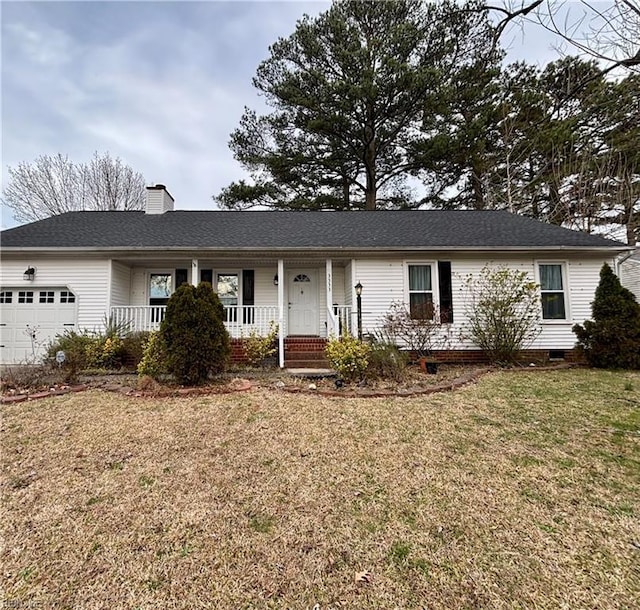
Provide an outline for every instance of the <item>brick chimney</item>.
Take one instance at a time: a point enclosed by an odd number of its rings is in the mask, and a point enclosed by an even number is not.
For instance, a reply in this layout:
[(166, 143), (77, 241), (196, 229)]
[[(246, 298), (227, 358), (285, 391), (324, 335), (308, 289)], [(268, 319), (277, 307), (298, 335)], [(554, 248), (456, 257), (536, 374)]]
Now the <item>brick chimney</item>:
[(174, 207), (174, 200), (170, 193), (167, 190), (165, 185), (157, 184), (154, 186), (147, 186), (146, 199), (146, 208), (145, 210), (147, 214), (163, 214), (168, 211), (173, 211)]

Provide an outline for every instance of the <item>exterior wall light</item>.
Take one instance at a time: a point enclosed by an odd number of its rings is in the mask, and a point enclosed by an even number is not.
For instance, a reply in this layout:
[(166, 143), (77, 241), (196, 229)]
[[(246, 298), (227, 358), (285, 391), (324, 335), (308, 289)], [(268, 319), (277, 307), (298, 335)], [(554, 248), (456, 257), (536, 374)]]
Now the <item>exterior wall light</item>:
[(275, 274), (273, 278), (273, 284), (274, 286), (278, 286), (279, 282), (278, 274)]
[(36, 273), (36, 268), (31, 266), (24, 271), (23, 277), (25, 280), (32, 281), (34, 280)]

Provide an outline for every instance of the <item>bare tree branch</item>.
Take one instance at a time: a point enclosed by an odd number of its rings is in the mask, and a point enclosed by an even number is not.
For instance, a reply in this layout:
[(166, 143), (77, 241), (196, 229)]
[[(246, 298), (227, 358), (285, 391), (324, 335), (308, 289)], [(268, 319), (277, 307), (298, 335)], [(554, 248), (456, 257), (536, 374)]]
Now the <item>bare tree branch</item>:
[(31, 222), (62, 213), (81, 210), (136, 210), (143, 209), (145, 196), (145, 181), (142, 175), (123, 163), (119, 158), (113, 158), (107, 153), (101, 155), (96, 152), (89, 163), (74, 163), (66, 156), (59, 154), (53, 157), (46, 155), (41, 156), (31, 163), (20, 163), (14, 168), (8, 167), (9, 180), (3, 192), (2, 203), (12, 209), (15, 219), (20, 222)]

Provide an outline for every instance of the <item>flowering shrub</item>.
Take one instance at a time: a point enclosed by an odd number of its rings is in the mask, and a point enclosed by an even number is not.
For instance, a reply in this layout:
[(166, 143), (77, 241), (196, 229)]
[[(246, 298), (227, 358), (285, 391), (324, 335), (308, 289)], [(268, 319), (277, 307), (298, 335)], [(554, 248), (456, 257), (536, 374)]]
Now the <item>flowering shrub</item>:
[(369, 363), (369, 358), (371, 351), (371, 346), (348, 334), (338, 338), (332, 337), (328, 342), (326, 346), (326, 355), (331, 365), (346, 382), (362, 379)]
[(264, 336), (260, 335), (255, 329), (251, 331), (248, 337), (243, 339), (243, 349), (245, 357), (248, 363), (253, 366), (258, 366), (263, 364), (266, 359), (274, 355), (277, 351), (278, 324), (272, 321), (270, 324), (268, 335)]

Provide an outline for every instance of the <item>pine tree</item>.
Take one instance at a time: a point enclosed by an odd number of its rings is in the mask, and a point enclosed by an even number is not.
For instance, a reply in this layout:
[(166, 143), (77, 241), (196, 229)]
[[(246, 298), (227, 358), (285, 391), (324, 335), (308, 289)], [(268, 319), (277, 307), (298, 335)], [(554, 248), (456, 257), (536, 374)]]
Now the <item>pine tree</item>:
[(600, 273), (600, 279), (592, 306), (592, 320), (585, 321), (584, 325), (574, 325), (573, 332), (578, 336), (578, 348), (582, 349), (590, 365), (600, 368), (609, 368), (640, 369), (640, 305), (636, 300), (635, 295), (621, 285), (619, 279), (605, 262)]

